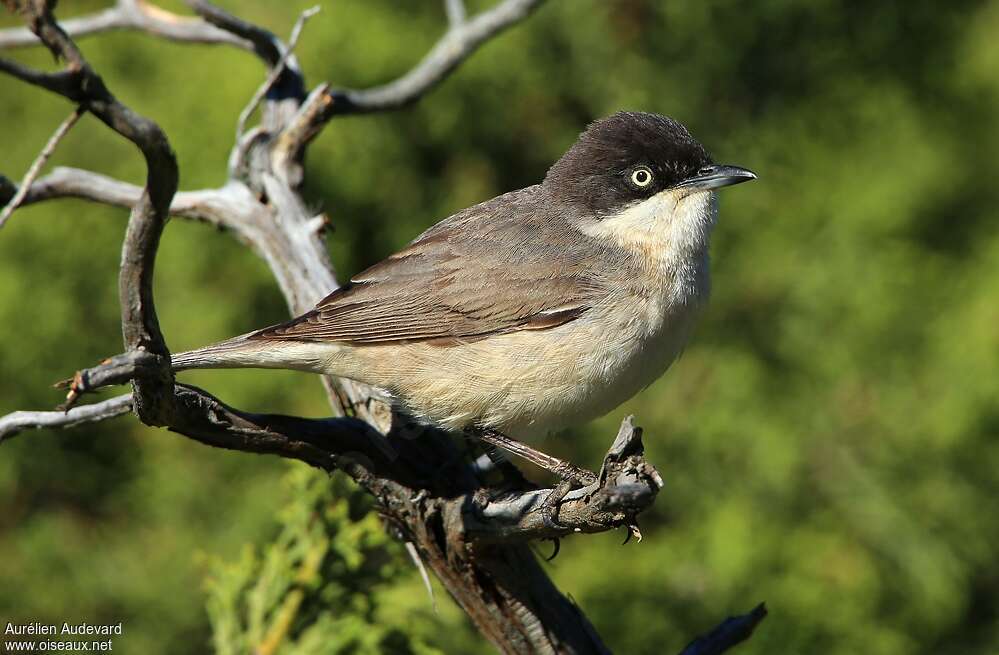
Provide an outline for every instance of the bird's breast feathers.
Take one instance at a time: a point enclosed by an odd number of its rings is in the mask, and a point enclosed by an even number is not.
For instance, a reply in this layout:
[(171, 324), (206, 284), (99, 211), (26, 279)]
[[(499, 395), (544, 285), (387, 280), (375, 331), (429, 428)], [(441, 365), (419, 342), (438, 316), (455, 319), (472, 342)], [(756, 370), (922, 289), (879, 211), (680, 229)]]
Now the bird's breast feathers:
[(427, 341), (354, 349), (330, 368), (387, 389), (416, 413), (449, 427), (460, 428), (472, 423), (493, 427), (521, 438), (544, 434), (603, 415), (651, 384), (668, 368), (684, 347), (707, 293), (707, 256), (704, 251), (656, 280), (632, 279), (575, 319), (547, 330), (521, 330), (441, 347)]
[[(322, 371), (355, 379), (386, 389), (415, 413), (457, 429), (472, 424), (493, 427), (518, 436), (550, 432), (606, 413), (657, 379), (683, 349), (708, 288), (707, 241), (715, 214), (714, 194), (665, 191), (614, 215), (578, 228), (593, 239), (613, 248), (591, 251), (615, 258), (613, 266), (600, 262), (614, 273), (593, 284), (589, 272), (593, 262), (565, 258), (568, 268), (551, 268), (547, 276), (530, 276), (528, 272), (546, 268), (532, 263), (530, 251), (519, 252), (521, 277), (505, 274), (515, 285), (508, 289), (483, 286), (485, 270), (470, 277), (450, 255), (446, 231), (431, 232), (384, 266), (357, 280), (361, 286), (332, 296), (309, 317), (295, 321), (277, 337), (315, 340), (311, 347), (323, 353)], [(526, 318), (561, 308), (566, 298), (574, 299), (572, 313), (537, 330)], [(495, 250), (483, 251), (485, 260), (502, 258)], [(411, 286), (418, 280), (425, 294), (414, 294)]]

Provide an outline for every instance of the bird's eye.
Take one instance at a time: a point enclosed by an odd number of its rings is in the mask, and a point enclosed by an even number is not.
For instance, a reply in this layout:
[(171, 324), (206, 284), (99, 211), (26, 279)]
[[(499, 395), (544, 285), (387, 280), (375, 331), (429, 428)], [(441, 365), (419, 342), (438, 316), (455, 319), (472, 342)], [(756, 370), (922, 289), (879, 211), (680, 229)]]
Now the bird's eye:
[(637, 187), (642, 188), (648, 187), (652, 183), (653, 177), (652, 171), (646, 167), (639, 167), (632, 172), (630, 178), (631, 182)]

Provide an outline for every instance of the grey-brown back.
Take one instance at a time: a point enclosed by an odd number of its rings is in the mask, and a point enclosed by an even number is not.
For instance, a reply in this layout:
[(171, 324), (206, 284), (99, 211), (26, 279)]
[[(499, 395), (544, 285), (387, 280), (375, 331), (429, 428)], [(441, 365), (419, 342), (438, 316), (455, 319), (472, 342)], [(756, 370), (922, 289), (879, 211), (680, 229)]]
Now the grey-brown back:
[(571, 218), (552, 211), (545, 187), (537, 185), (503, 195), (458, 213), (431, 227), (405, 248), (352, 278), (351, 282), (322, 300), (313, 311), (286, 323), (257, 332), (250, 338), (371, 344), (412, 341), (432, 341), (441, 345), (520, 330), (547, 329), (576, 319), (607, 294), (614, 292), (615, 278), (629, 266), (626, 252), (587, 236), (572, 227)]

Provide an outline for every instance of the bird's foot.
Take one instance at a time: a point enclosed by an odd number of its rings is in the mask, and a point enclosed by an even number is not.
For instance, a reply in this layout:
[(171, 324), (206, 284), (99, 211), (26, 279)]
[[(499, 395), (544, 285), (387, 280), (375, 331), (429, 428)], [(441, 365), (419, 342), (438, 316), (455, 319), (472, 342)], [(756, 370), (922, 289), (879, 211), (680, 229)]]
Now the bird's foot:
[(568, 526), (561, 525), (558, 521), (558, 513), (561, 502), (565, 497), (573, 488), (573, 480), (566, 478), (561, 481), (547, 496), (540, 507), (542, 521), (546, 528), (553, 529), (566, 529)]
[(595, 473), (575, 466), (566, 462), (562, 463), (554, 472), (561, 477), (561, 481), (547, 496), (541, 506), (542, 520), (545, 526), (551, 529), (565, 529), (569, 527), (558, 523), (558, 512), (562, 501), (572, 489), (591, 485), (597, 482), (598, 477)]

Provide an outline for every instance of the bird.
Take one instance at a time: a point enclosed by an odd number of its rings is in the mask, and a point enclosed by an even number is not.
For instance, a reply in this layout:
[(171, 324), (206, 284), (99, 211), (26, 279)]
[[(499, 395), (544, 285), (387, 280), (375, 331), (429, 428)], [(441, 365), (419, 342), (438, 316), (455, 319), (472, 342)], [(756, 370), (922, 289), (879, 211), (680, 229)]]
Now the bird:
[(709, 294), (709, 242), (718, 214), (716, 190), (757, 178), (745, 167), (718, 164), (679, 121), (656, 113), (622, 111), (591, 123), (538, 184), (503, 194), (453, 214), (423, 232), (402, 249), (356, 275), (299, 317), (173, 357), (173, 370), (246, 367), (292, 369), (347, 378), (373, 386), (410, 415), (451, 431), (474, 430), (511, 437), (504, 446), (556, 432), (608, 413), (660, 377), (681, 353)]

